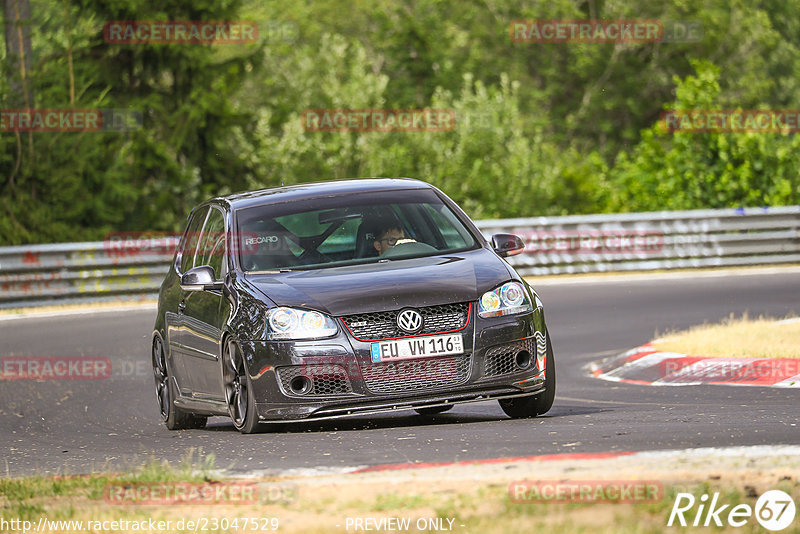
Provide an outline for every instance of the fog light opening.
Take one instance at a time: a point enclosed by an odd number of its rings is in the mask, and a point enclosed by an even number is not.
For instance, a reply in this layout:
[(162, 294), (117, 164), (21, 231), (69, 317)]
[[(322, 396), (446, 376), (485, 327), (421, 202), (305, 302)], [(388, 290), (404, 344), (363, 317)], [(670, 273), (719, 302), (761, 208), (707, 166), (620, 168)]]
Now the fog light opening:
[(518, 368), (522, 370), (528, 369), (532, 363), (532, 357), (530, 353), (526, 350), (522, 350), (516, 354), (515, 359), (515, 363)]
[(304, 376), (297, 376), (291, 380), (290, 384), (290, 388), (293, 393), (299, 395), (304, 395), (310, 392), (312, 388), (312, 381), (308, 377)]

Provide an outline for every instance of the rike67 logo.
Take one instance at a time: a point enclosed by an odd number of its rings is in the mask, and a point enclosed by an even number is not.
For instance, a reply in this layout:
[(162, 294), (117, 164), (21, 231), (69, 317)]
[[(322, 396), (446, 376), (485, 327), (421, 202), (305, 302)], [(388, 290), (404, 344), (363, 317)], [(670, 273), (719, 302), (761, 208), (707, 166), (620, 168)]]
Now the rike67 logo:
[(719, 503), (719, 493), (714, 493), (712, 497), (704, 493), (698, 500), (691, 493), (678, 493), (667, 522), (667, 526), (679, 525), (685, 527), (690, 525), (696, 527), (700, 526), (707, 527), (711, 526), (722, 527), (726, 524), (732, 527), (743, 527), (754, 517), (763, 528), (772, 531), (780, 531), (791, 525), (795, 517), (796, 511), (796, 506), (791, 496), (780, 490), (768, 490), (757, 499), (754, 508), (747, 504), (740, 504), (733, 506)]

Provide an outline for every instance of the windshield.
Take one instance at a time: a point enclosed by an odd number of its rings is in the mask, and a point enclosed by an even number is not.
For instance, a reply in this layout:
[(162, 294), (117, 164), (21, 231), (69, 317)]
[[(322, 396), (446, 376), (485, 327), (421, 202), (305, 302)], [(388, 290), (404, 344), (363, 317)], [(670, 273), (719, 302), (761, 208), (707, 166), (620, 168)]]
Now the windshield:
[(305, 200), (245, 208), (236, 211), (238, 233), (234, 236), (239, 252), (240, 263), (244, 271), (267, 271), (318, 268), (426, 256), (468, 250), (479, 246), (477, 240), (448, 207), (431, 190), (404, 190)]

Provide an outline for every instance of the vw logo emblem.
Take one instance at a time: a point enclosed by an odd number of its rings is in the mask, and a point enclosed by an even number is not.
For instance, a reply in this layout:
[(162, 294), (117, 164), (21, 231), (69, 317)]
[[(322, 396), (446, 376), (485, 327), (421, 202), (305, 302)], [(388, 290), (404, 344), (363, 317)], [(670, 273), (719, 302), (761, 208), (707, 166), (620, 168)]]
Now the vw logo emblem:
[(398, 327), (405, 332), (413, 334), (421, 330), (423, 326), (423, 318), (421, 314), (415, 310), (410, 308), (401, 311), (398, 315), (396, 321)]

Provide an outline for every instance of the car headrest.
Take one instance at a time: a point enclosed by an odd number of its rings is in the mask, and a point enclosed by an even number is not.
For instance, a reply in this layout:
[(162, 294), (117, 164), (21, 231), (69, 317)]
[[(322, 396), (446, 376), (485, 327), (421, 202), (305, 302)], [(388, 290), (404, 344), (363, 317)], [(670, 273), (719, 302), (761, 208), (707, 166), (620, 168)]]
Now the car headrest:
[(242, 259), (243, 267), (247, 270), (267, 270), (295, 265), (296, 256), (292, 253), (288, 246), (288, 241), (285, 235), (286, 230), (273, 224), (265, 224), (255, 226), (241, 237), (242, 247)]
[(364, 258), (377, 257), (378, 253), (374, 246), (374, 242), (375, 238), (374, 233), (374, 221), (367, 219), (363, 219), (357, 230), (356, 239), (356, 243), (355, 258)]

